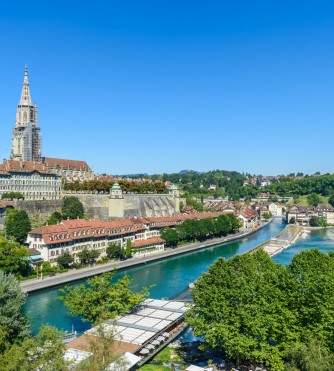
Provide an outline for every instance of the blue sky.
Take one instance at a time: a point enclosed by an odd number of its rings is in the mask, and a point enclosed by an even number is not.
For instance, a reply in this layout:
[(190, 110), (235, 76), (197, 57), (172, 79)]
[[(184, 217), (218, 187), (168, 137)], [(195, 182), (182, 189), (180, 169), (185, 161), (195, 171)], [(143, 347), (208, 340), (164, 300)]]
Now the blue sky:
[(31, 1), (13, 1), (1, 3), (0, 20), (0, 157), (9, 158), (12, 130), (22, 85), (24, 65), (28, 64), (30, 87), (33, 101), (38, 105), (39, 124), (42, 129), (43, 156), (86, 160), (96, 173), (116, 174), (177, 172), (183, 169), (207, 170), (223, 169), (269, 175), (301, 171), (310, 174), (317, 171), (333, 173), (334, 147), (331, 142), (334, 135), (334, 1), (263, 1), (159, 0)]

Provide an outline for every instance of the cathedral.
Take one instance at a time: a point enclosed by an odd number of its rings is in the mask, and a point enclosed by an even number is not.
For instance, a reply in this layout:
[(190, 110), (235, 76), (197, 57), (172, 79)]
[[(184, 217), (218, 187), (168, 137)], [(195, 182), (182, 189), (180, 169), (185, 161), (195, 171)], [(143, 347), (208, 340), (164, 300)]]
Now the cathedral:
[(20, 102), (17, 107), (15, 126), (12, 135), (12, 141), (11, 160), (30, 161), (41, 162), (41, 134), (37, 122), (37, 108), (36, 104), (33, 104), (31, 98), (28, 77), (28, 70), (25, 66), (24, 74), (24, 78)]
[(60, 176), (67, 182), (91, 180), (94, 179), (94, 171), (89, 167), (85, 161), (56, 158), (42, 157), (41, 144), (41, 131), (37, 123), (37, 105), (32, 103), (28, 78), (28, 67), (24, 68), (24, 78), (20, 101), (17, 107), (15, 126), (12, 135), (12, 146), (10, 160), (21, 162), (21, 168), (23, 163), (28, 162), (40, 163), (44, 165), (44, 169)]

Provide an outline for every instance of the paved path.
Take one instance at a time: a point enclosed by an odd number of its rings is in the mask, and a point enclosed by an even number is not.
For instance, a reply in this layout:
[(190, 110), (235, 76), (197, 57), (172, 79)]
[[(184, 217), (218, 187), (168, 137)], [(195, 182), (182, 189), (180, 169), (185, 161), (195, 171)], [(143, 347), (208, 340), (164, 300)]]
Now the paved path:
[(115, 261), (76, 270), (74, 269), (64, 273), (59, 274), (53, 277), (46, 277), (42, 279), (33, 279), (21, 282), (20, 284), (23, 292), (31, 292), (36, 291), (54, 286), (62, 285), (66, 283), (82, 279), (109, 271), (111, 271), (114, 267), (118, 270), (138, 265), (146, 264), (146, 263), (178, 255), (216, 245), (243, 238), (256, 232), (269, 223), (263, 223), (255, 230), (244, 230), (234, 235), (224, 238), (211, 239), (207, 241), (189, 244), (180, 246), (174, 249), (169, 248), (162, 252), (152, 254), (145, 257), (136, 257), (123, 261)]

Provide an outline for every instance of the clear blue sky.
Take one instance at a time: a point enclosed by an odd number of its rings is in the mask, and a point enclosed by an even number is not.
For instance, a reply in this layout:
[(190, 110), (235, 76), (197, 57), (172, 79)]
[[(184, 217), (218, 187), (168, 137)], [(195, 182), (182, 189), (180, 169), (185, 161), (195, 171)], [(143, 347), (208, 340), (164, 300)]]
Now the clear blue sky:
[(150, 174), (191, 169), (202, 171), (219, 168), (268, 175), (301, 171), (305, 173), (334, 172), (334, 30), (334, 1), (288, 1), (134, 0), (95, 0), (19, 1), (14, 0), (1, 2), (0, 20), (0, 157), (9, 158), (12, 130), (22, 85), (24, 65), (28, 64), (30, 87), (33, 101), (38, 104), (39, 124), (42, 129), (44, 156), (86, 160), (97, 173), (120, 174), (146, 172)]

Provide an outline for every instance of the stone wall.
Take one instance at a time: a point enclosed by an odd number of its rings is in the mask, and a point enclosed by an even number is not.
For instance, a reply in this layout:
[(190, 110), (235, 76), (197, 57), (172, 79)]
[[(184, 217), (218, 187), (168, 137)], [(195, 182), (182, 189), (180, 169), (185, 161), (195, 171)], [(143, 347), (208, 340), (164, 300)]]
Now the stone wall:
[(16, 200), (14, 201), (13, 202), (13, 206), (18, 209), (23, 210), (25, 210), (28, 214), (29, 215), (33, 215), (48, 216), (53, 213), (51, 212), (57, 211), (61, 212), (61, 210), (63, 202), (62, 200), (36, 200), (32, 201), (20, 200)]
[(174, 197), (170, 195), (158, 194), (143, 195), (133, 194), (123, 194), (124, 198), (124, 217), (135, 217), (133, 216), (143, 217), (162, 216), (175, 215), (178, 211), (175, 202)]
[[(123, 218), (136, 217), (166, 216), (178, 214), (179, 210), (178, 203), (172, 195), (164, 194), (123, 194), (124, 199), (123, 203), (124, 207), (123, 214)], [(75, 196), (81, 201), (84, 207), (84, 212), (88, 217), (104, 220), (110, 219), (113, 215), (112, 208), (112, 201), (109, 194), (100, 194), (78, 193), (65, 193), (64, 196)], [(29, 215), (49, 216), (55, 211), (61, 212), (63, 200), (51, 200), (31, 201), (19, 200), (14, 202), (14, 207), (20, 209), (26, 210)], [(111, 204), (111, 212), (109, 212), (109, 207)]]

